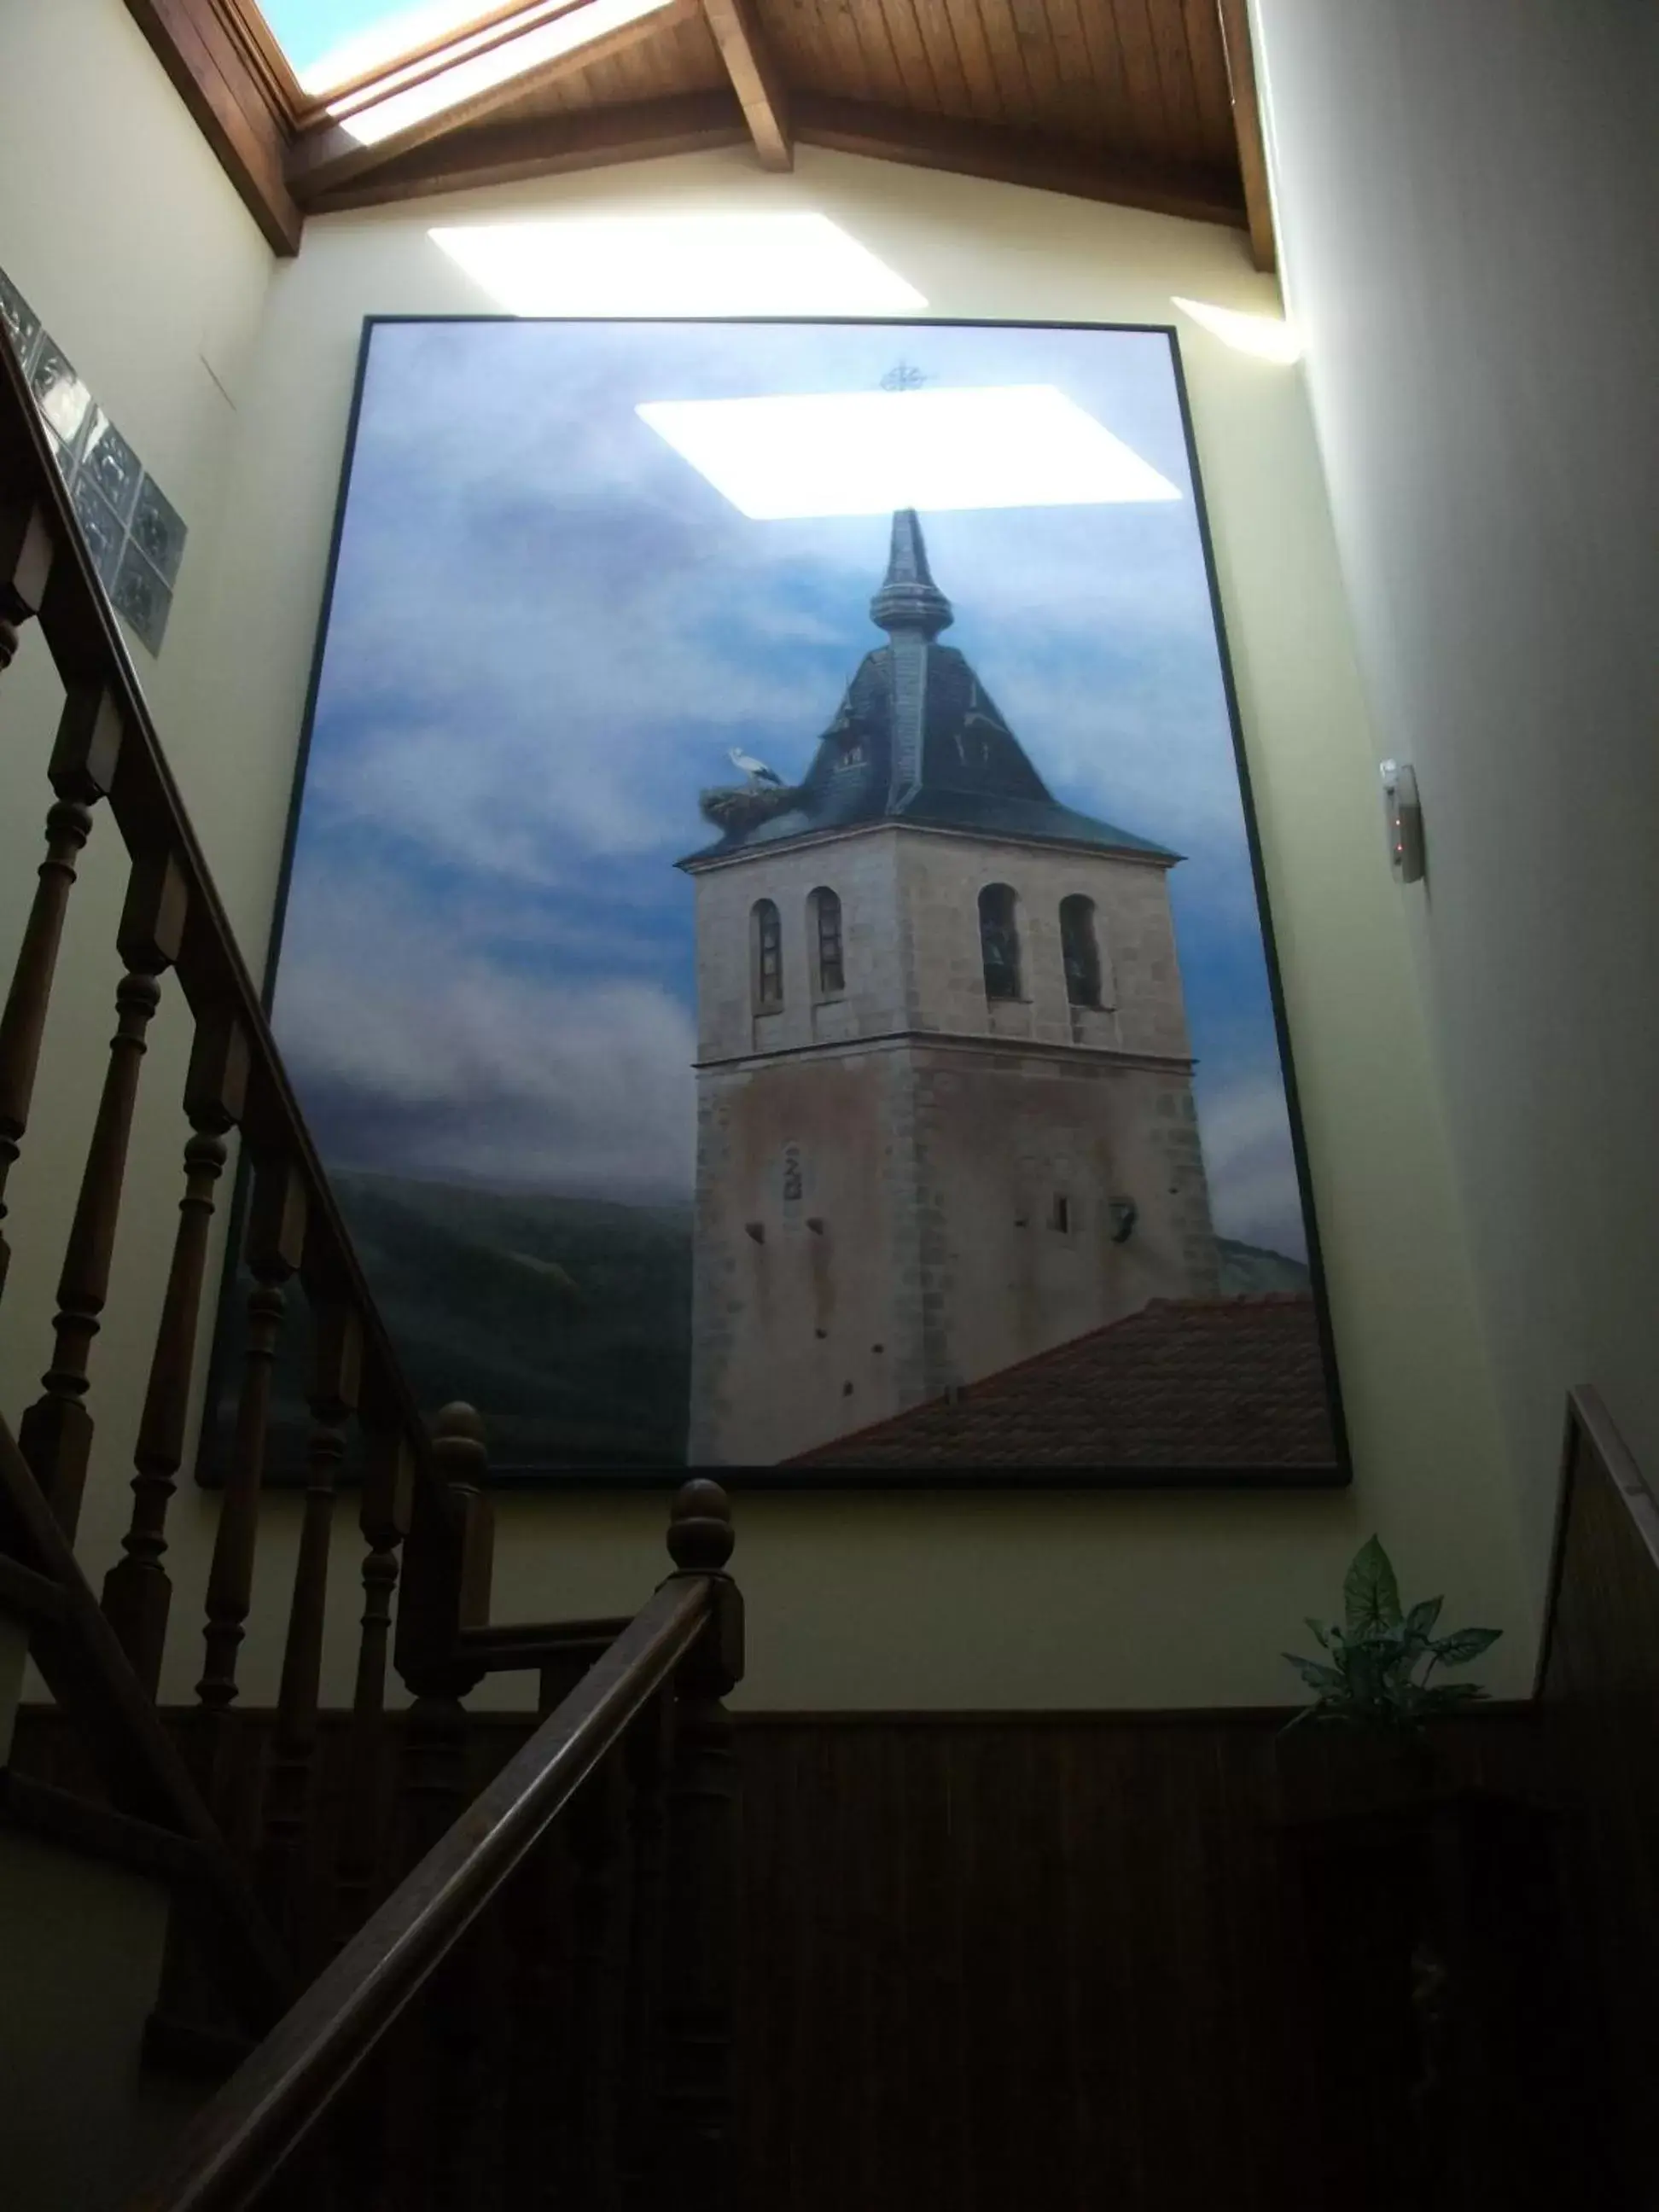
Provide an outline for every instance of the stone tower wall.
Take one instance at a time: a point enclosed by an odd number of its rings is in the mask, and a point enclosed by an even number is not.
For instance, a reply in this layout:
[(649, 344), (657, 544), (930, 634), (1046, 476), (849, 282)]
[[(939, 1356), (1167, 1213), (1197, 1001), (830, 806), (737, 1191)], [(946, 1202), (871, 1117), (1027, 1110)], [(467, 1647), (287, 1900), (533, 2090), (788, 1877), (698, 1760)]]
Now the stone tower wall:
[[(700, 1071), (691, 1457), (702, 1464), (772, 1463), (1135, 1310), (1151, 1297), (1212, 1292), (1216, 1270), (1165, 871), (1141, 861), (937, 834), (891, 823), (699, 872), (697, 882)], [(979, 949), (978, 893), (988, 883), (1007, 883), (1019, 899), (1023, 1000), (988, 1002)], [(1059, 902), (1077, 892), (1094, 900), (1103, 978), (1100, 1009), (1069, 1006), (1060, 954)], [(812, 991), (810, 893), (822, 884), (842, 897), (846, 990), (827, 1002)], [(754, 1006), (750, 915), (763, 896), (776, 902), (783, 926), (784, 1006), (772, 1012)]]

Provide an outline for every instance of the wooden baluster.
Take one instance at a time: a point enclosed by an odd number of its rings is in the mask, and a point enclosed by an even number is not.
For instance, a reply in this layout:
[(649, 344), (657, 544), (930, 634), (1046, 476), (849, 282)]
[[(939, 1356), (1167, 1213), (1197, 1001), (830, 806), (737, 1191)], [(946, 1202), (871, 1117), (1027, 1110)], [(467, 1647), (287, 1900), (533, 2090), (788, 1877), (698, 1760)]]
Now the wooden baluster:
[[(458, 1656), (458, 1631), (487, 1620), (493, 1524), (485, 1491), (487, 1457), (483, 1423), (471, 1407), (458, 1404), (443, 1408), (434, 1425), (432, 1459), (436, 1480), (416, 1491), (405, 1553), (404, 1595), (398, 1615), (398, 1665), (415, 1698), (406, 1725), (404, 1863), (412, 1865), (459, 1820), (469, 1800), (465, 1764), (465, 1714), (460, 1700), (483, 1677), (483, 1668)], [(477, 2170), (473, 2158), (483, 2059), (475, 1954), (465, 1945), (434, 1981), (419, 2015), (424, 2038), (407, 2071), (418, 2081), (417, 2099), (406, 2095), (396, 2117), (393, 2203), (430, 2203), (440, 2212), (470, 2212)]]
[(204, 1717), (202, 1782), (227, 1832), (238, 1831), (229, 1752), (231, 1710), (238, 1695), (237, 1670), (252, 1593), (274, 1366), (285, 1308), (284, 1286), (302, 1261), (307, 1222), (306, 1191), (298, 1170), (286, 1161), (269, 1158), (256, 1170), (246, 1244), (246, 1261), (257, 1285), (248, 1299), (244, 1368), (229, 1469), (223, 1492), (207, 1592), (204, 1671), (196, 1690)]
[(17, 1439), (67, 1534), (74, 1534), (94, 1426), (84, 1401), (88, 1385), (88, 1362), (106, 1295), (138, 1078), (149, 1023), (161, 996), (158, 977), (177, 957), (186, 916), (187, 890), (183, 873), (170, 853), (136, 862), (117, 939), (126, 970), (117, 993), (118, 1023), (58, 1286), (53, 1362), (43, 1379), (45, 1394), (25, 1414)]
[(645, 2212), (658, 2201), (654, 2148), (660, 2066), (658, 2044), (661, 2002), (665, 1898), (666, 1786), (672, 1753), (672, 1698), (659, 1693), (640, 1717), (627, 1739), (625, 1759), (629, 1784), (629, 1862), (632, 1895), (629, 1917), (619, 2148), (621, 2194), (627, 2212)]
[(679, 1574), (717, 1577), (713, 1618), (678, 1674), (670, 1808), (660, 2172), (673, 2175), (676, 2198), (691, 2212), (727, 2212), (732, 2188), (732, 1948), (737, 1865), (736, 1765), (729, 1717), (721, 1701), (743, 1672), (743, 1612), (740, 1594), (723, 1572), (733, 1544), (728, 1502), (717, 1484), (698, 1478), (682, 1486), (672, 1510), (668, 1547)]
[[(109, 789), (125, 727), (114, 699), (100, 684), (76, 684), (68, 691), (49, 771), (56, 798), (46, 817), (46, 850), (0, 1022), (0, 1222), (5, 1218), (5, 1187), (26, 1131), (70, 893), (76, 879), (78, 857), (92, 827), (92, 807)], [(0, 1295), (3, 1291), (11, 1253), (0, 1231)]]
[(185, 1149), (186, 1183), (135, 1455), (134, 1507), (121, 1558), (110, 1570), (104, 1583), (102, 1607), (149, 1694), (155, 1696), (161, 1666), (172, 1589), (164, 1565), (166, 1519), (183, 1448), (216, 1186), (226, 1159), (225, 1133), (241, 1119), (250, 1060), (246, 1035), (235, 1018), (225, 1014), (204, 1020), (198, 1030), (185, 1088), (185, 1108), (194, 1133)]
[(617, 2142), (622, 2015), (619, 1971), (623, 1951), (618, 1922), (624, 1818), (624, 1770), (615, 1754), (605, 1759), (580, 1790), (569, 1812), (569, 1840), (575, 1873), (572, 1904), (574, 1934), (571, 1990), (574, 2035), (572, 2095), (574, 2130), (572, 2198), (581, 2212), (616, 2212), (619, 2203)]
[(39, 615), (56, 554), (44, 507), (28, 497), (0, 499), (0, 673), (9, 667), (18, 648), (20, 626)]
[(366, 1429), (366, 1457), (359, 1522), (369, 1547), (362, 1568), (364, 1604), (349, 1742), (346, 1803), (337, 1867), (337, 1929), (340, 1942), (346, 1942), (367, 1917), (380, 1854), (385, 1689), (392, 1605), (398, 1574), (398, 1549), (408, 1530), (414, 1473), (412, 1448), (394, 1426), (375, 1425)]
[(570, 1982), (556, 1904), (556, 1848), (546, 1839), (527, 1858), (510, 1885), (505, 1899), (511, 1965), (507, 1991), (509, 2032), (506, 2056), (506, 2100), (502, 2130), (507, 2153), (506, 2202), (519, 2212), (548, 2212), (569, 2206), (562, 2159), (562, 2103), (572, 2071), (566, 2060), (565, 2004)]
[(268, 1911), (277, 1927), (287, 1931), (303, 1963), (310, 1963), (301, 1878), (317, 1732), (331, 1538), (336, 1485), (345, 1450), (345, 1427), (356, 1405), (361, 1367), (361, 1327), (355, 1310), (328, 1298), (313, 1307), (315, 1340), (313, 1384), (310, 1402), (313, 1423), (307, 1446), (307, 1480), (276, 1711), (265, 1784), (261, 1879)]

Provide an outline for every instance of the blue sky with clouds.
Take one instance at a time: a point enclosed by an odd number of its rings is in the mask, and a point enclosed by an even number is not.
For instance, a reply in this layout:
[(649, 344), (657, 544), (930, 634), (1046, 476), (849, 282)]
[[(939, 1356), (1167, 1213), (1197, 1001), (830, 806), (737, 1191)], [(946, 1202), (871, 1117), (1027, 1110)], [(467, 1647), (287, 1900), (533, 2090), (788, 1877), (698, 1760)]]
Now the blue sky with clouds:
[(466, 0), (262, 0), (262, 11), (296, 73), (301, 73), (359, 33), (384, 27), (398, 47), (405, 51), (483, 11)]
[(885, 517), (751, 522), (635, 415), (639, 401), (874, 389), (901, 356), (941, 385), (1054, 383), (1182, 489), (1178, 503), (924, 515), (934, 574), (957, 611), (952, 632), (1058, 798), (1186, 854), (1171, 882), (1214, 1211), (1220, 1231), (1301, 1255), (1304, 1242), (1234, 759), (1167, 341), (1159, 334), (908, 327), (488, 322), (382, 324), (374, 331), (278, 970), (276, 1024), (327, 1158), (340, 1165), (623, 1198), (689, 1194), (693, 1151), (691, 885), (672, 864), (706, 839), (696, 793), (728, 777), (732, 744), (799, 775), (864, 652), (881, 641), (866, 610), (885, 560)]

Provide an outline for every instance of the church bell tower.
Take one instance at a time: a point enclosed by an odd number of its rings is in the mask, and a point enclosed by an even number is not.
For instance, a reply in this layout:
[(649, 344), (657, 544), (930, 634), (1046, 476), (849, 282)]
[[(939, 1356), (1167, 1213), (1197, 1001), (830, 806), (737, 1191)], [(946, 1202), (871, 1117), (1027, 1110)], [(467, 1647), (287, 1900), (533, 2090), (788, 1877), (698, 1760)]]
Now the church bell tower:
[(887, 640), (861, 662), (799, 785), (750, 784), (703, 795), (718, 840), (680, 862), (695, 883), (698, 1013), (698, 1114), (690, 1462), (709, 1466), (775, 1465), (1168, 1297), (1213, 1295), (1218, 1267), (1192, 1091), (1192, 1064), (1167, 887), (1177, 853), (1058, 803), (961, 651), (939, 642), (955, 612), (933, 577), (916, 514), (895, 515), (888, 568), (869, 611)]

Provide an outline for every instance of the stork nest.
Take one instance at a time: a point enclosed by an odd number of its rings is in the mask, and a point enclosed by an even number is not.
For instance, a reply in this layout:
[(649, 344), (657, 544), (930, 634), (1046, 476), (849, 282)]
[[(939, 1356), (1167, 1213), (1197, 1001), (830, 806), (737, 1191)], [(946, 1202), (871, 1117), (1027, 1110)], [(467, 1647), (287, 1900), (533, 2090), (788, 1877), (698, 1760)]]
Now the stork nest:
[(699, 794), (699, 808), (704, 817), (726, 834), (749, 829), (787, 811), (798, 803), (802, 795), (800, 787), (749, 785), (706, 789)]

